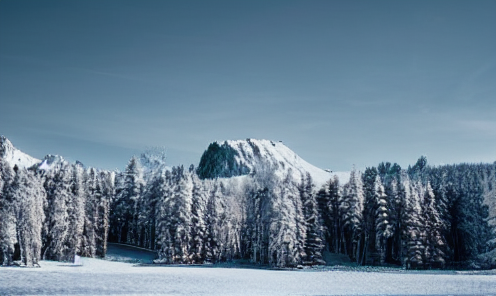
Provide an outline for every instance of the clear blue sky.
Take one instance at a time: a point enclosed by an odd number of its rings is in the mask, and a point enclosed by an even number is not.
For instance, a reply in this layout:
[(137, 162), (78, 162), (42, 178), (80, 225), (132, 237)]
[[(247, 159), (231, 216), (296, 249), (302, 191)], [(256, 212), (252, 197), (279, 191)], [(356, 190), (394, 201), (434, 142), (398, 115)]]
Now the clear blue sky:
[(467, 162), (492, 162), (496, 160), (496, 1), (155, 1), (97, 0), (54, 1), (0, 0), (0, 133), (8, 137), (20, 149), (38, 158), (50, 153), (105, 169), (123, 168), (131, 156), (151, 147), (166, 146), (170, 165), (198, 163), (203, 150), (214, 140), (254, 138), (280, 140), (313, 165), (338, 171), (375, 165), (381, 161), (397, 162), (403, 166), (413, 164), (420, 155), (426, 155), (431, 164)]

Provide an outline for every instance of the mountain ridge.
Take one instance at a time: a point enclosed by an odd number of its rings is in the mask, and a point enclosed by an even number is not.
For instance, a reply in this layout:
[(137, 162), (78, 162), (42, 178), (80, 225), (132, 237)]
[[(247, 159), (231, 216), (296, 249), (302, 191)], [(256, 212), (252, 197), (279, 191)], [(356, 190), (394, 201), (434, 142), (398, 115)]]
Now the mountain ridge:
[[(233, 165), (240, 172), (233, 174), (227, 174), (224, 168), (209, 176), (210, 178), (238, 176), (253, 173), (258, 168), (263, 166), (272, 168), (278, 176), (282, 177), (287, 173), (288, 169), (292, 169), (294, 180), (300, 180), (308, 171), (317, 186), (320, 186), (337, 175), (342, 185), (349, 180), (349, 172), (333, 172), (321, 169), (309, 163), (280, 141), (275, 141), (263, 139), (259, 140), (249, 138), (245, 140), (227, 140), (223, 142), (223, 149), (229, 149), (232, 155), (228, 155), (227, 158), (215, 159), (218, 155), (213, 155), (212, 165), (218, 165), (228, 167)], [(20, 167), (28, 168), (37, 165), (37, 169), (48, 170), (60, 163), (67, 162), (62, 156), (56, 155), (48, 154), (42, 159), (38, 159), (27, 154), (18, 149), (4, 136), (0, 136), (0, 156), (9, 163), (12, 167), (16, 165)], [(165, 163), (165, 151), (156, 154), (145, 151), (139, 158), (140, 162), (145, 167), (147, 171), (161, 169), (171, 169)], [(204, 155), (213, 144), (218, 142), (214, 140), (205, 151)], [(202, 168), (202, 159), (200, 163), (197, 168)], [(235, 161), (228, 165), (229, 161)]]
[(206, 178), (229, 177), (250, 174), (263, 167), (272, 169), (281, 179), (291, 169), (294, 180), (299, 180), (306, 175), (307, 171), (311, 175), (316, 185), (320, 186), (335, 176), (339, 178), (341, 182), (346, 182), (349, 178), (349, 172), (333, 172), (319, 168), (309, 163), (303, 159), (296, 153), (280, 141), (275, 141), (263, 139), (261, 140), (249, 138), (245, 140), (227, 140), (220, 144), (217, 142), (212, 142), (202, 156), (197, 170), (200, 176)]

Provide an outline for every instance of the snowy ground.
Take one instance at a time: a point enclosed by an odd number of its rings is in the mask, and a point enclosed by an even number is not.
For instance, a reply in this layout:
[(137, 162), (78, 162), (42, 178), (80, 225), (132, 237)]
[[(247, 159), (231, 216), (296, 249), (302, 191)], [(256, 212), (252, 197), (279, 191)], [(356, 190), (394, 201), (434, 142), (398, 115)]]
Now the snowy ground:
[(94, 259), (83, 258), (83, 266), (75, 267), (58, 262), (42, 261), (41, 268), (0, 268), (0, 295), (172, 295), (358, 295), (496, 295), (496, 275), (435, 274), (341, 271), (318, 271), (314, 272), (298, 271), (282, 271), (226, 268), (178, 267), (139, 267), (129, 263), (116, 262)]
[(145, 250), (133, 252), (132, 248), (110, 245), (108, 260), (123, 260), (128, 262), (120, 262), (87, 258), (82, 258), (82, 266), (75, 266), (68, 263), (42, 261), (39, 268), (0, 267), (0, 295), (178, 295), (496, 295), (496, 270), (482, 274), (471, 272), (416, 272), (387, 268), (380, 269), (343, 267), (326, 267), (318, 269), (286, 271), (216, 267), (217, 268), (200, 267), (142, 266), (131, 263), (139, 256), (142, 263), (151, 258), (152, 254)]

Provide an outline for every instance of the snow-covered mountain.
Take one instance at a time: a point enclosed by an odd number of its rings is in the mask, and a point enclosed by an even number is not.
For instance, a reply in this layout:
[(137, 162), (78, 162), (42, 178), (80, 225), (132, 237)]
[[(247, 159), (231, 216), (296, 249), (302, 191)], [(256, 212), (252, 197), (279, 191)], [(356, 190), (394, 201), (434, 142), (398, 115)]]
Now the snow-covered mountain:
[[(206, 164), (214, 175), (209, 177), (218, 177), (214, 174), (220, 174), (219, 177), (225, 177), (246, 174), (257, 170), (257, 168), (270, 166), (274, 170), (277, 175), (282, 177), (290, 168), (293, 173), (294, 179), (299, 180), (308, 172), (312, 177), (316, 185), (320, 186), (332, 178), (337, 175), (341, 184), (348, 182), (349, 178), (349, 172), (333, 172), (321, 169), (305, 161), (293, 151), (281, 142), (266, 140), (247, 139), (245, 140), (229, 140), (224, 142), (220, 145), (216, 143), (212, 143), (202, 157), (199, 168), (202, 170)], [(226, 174), (224, 169), (232, 171)]]
[(11, 167), (17, 166), (27, 168), (41, 162), (40, 160), (33, 157), (29, 155), (24, 153), (18, 149), (14, 147), (12, 143), (4, 136), (0, 136), (0, 157), (7, 161)]
[(40, 170), (49, 171), (55, 168), (59, 168), (69, 163), (61, 156), (48, 154), (50, 155), (45, 156), (43, 160), (38, 164), (37, 169)]
[[(16, 165), (23, 168), (30, 168), (35, 166), (37, 170), (41, 170), (48, 171), (60, 167), (64, 164), (68, 164), (68, 161), (61, 156), (48, 154), (41, 160), (33, 157), (25, 153), (14, 147), (14, 145), (4, 136), (0, 136), (0, 157), (7, 161), (12, 168)], [(78, 160), (76, 164), (83, 166)]]
[[(291, 168), (295, 180), (300, 180), (301, 176), (309, 172), (317, 186), (321, 186), (335, 175), (337, 175), (341, 184), (348, 182), (349, 178), (349, 172), (332, 172), (321, 169), (305, 161), (293, 151), (281, 142), (266, 140), (247, 139), (245, 140), (230, 140), (223, 142), (222, 146), (215, 143), (217, 146), (211, 144), (202, 158), (208, 158), (209, 164), (219, 167), (224, 171), (231, 169), (234, 163), (236, 173), (225, 175), (219, 175), (219, 172), (214, 172), (212, 177), (226, 177), (246, 174), (256, 171), (257, 168), (270, 166), (274, 170), (276, 174), (282, 177)], [(4, 136), (0, 136), (0, 156), (8, 162), (12, 167), (15, 165), (28, 168), (37, 165), (37, 169), (47, 171), (59, 166), (63, 163), (68, 163), (63, 157), (49, 154), (41, 160), (24, 153), (18, 149)], [(166, 164), (166, 154), (164, 149), (155, 149), (144, 152), (139, 159), (144, 171), (145, 177), (150, 177), (155, 171), (171, 169)], [(219, 147), (219, 150), (211, 149), (211, 147)]]

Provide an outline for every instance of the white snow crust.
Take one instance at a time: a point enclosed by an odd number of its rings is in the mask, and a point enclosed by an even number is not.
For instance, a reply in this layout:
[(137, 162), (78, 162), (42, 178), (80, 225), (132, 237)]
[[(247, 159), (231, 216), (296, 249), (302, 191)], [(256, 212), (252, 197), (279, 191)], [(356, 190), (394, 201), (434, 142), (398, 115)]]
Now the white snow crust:
[(137, 266), (129, 263), (115, 262), (97, 259), (81, 258), (82, 266), (52, 261), (40, 261), (40, 268), (0, 267), (0, 295), (212, 295), (496, 295), (496, 275), (474, 275), (440, 272), (410, 272), (404, 271), (388, 272), (290, 270), (277, 271), (273, 270), (203, 267), (153, 266)]
[(251, 169), (262, 163), (269, 164), (276, 169), (276, 173), (282, 177), (286, 174), (288, 168), (292, 168), (294, 180), (299, 181), (306, 172), (310, 173), (314, 182), (318, 188), (337, 175), (342, 185), (349, 181), (350, 172), (328, 172), (313, 165), (305, 161), (293, 151), (281, 142), (276, 141), (249, 139), (247, 140), (231, 140), (227, 141), (228, 145), (238, 152), (237, 161), (241, 161)]

